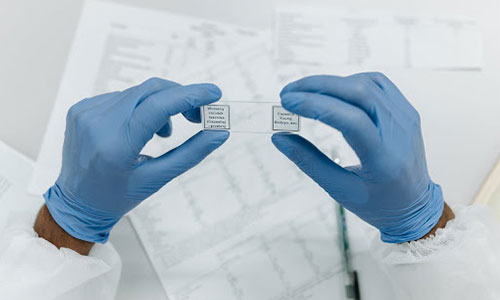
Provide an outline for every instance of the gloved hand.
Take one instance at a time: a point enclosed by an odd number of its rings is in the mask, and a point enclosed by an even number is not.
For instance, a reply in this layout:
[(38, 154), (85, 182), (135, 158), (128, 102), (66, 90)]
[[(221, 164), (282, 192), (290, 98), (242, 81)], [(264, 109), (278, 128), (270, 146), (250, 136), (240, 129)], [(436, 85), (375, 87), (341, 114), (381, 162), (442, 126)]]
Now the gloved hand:
[(325, 76), (314, 76), (305, 78), (289, 84), (281, 92), (282, 105), (285, 109), (308, 118), (316, 119), (339, 130), (360, 159), (361, 165), (352, 167), (342, 168), (327, 157), (312, 144), (300, 136), (286, 133), (273, 134), (272, 140), (276, 147), (317, 183), (333, 198), (346, 208), (380, 230), (383, 242), (398, 243), (419, 239), (428, 233), (437, 223), (443, 211), (443, 196), (440, 186), (432, 182), (428, 174), (419, 116), (417, 112), (393, 83), (381, 73), (363, 73), (347, 77)]
[(180, 146), (157, 158), (148, 157), (140, 154), (143, 147), (156, 133), (162, 136), (169, 136), (172, 131), (170, 117), (182, 112), (189, 121), (200, 122), (200, 112), (199, 107), (216, 101), (221, 97), (221, 92), (217, 86), (210, 84), (197, 84), (184, 86), (165, 80), (154, 78), (122, 92), (115, 92), (83, 100), (72, 107), (68, 112), (63, 153), (62, 169), (56, 183), (45, 194), (46, 204), (54, 220), (69, 234), (79, 239), (92, 242), (104, 242), (108, 239), (109, 231), (120, 218), (171, 180), (193, 167), (226, 141), (229, 136), (228, 131), (201, 131)]

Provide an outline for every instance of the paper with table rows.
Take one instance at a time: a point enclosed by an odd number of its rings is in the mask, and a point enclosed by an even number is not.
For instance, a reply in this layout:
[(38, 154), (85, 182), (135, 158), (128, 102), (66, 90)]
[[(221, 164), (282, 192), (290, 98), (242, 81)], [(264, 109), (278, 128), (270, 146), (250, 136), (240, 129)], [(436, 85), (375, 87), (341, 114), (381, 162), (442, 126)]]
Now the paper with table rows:
[(481, 70), (483, 62), (482, 35), (479, 22), (472, 18), (457, 16), (425, 16), (397, 13), (369, 11), (350, 11), (332, 6), (287, 4), (277, 6), (274, 37), (276, 58), (285, 61), (316, 64), (326, 64), (338, 66), (356, 66), (370, 68), (385, 67), (408, 68), (424, 68), (448, 70)]
[(111, 91), (122, 90), (155, 76), (179, 82), (179, 75), (215, 56), (229, 52), (233, 49), (254, 41), (262, 33), (235, 26), (181, 15), (98, 1), (86, 1), (83, 10), (55, 103), (38, 157), (30, 187), (30, 193), (40, 194), (46, 191), (56, 180), (60, 170), (65, 126), (66, 113), (71, 106), (84, 98)]

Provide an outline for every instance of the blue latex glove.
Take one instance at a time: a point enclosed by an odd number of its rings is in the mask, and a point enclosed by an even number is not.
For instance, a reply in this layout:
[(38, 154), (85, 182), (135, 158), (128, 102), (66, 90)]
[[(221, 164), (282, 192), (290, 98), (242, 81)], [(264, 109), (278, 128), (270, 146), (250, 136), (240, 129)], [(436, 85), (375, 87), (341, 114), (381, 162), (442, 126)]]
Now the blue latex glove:
[(199, 107), (217, 101), (221, 96), (221, 92), (217, 86), (210, 84), (199, 84), (184, 86), (165, 80), (154, 78), (125, 91), (106, 94), (83, 100), (72, 107), (68, 112), (64, 145), (62, 168), (56, 183), (45, 194), (46, 204), (54, 220), (67, 232), (74, 237), (91, 242), (105, 242), (112, 228), (120, 218), (171, 180), (193, 167), (226, 141), (229, 136), (228, 131), (201, 131), (178, 147), (157, 158), (139, 155), (146, 143), (157, 133), (162, 136), (169, 136), (171, 132), (170, 116), (182, 113), (189, 121), (200, 122), (200, 114)]
[(310, 118), (316, 119), (339, 130), (360, 159), (361, 166), (342, 168), (327, 157), (312, 144), (300, 136), (286, 133), (275, 134), (272, 139), (276, 147), (324, 189), (333, 198), (346, 208), (380, 230), (383, 242), (399, 243), (418, 239), (427, 234), (437, 223), (442, 213), (444, 204), (440, 186), (431, 181), (427, 169), (419, 115), (399, 90), (387, 77), (379, 73), (363, 73), (347, 77), (325, 76), (314, 76), (305, 78), (289, 84), (281, 92), (282, 106), (291, 112)]

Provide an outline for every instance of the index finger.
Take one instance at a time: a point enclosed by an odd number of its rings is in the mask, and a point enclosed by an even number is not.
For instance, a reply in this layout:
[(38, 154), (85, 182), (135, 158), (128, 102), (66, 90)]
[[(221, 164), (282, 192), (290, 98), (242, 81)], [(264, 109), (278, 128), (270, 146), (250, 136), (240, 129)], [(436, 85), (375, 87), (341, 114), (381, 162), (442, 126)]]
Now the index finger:
[(284, 87), (280, 95), (282, 96), (287, 93), (292, 92), (303, 92), (323, 94), (337, 98), (361, 109), (370, 117), (375, 124), (378, 124), (380, 115), (386, 113), (386, 107), (380, 103), (381, 91), (379, 87), (369, 78), (363, 74), (356, 74), (348, 77), (344, 77), (328, 75), (317, 75), (306, 77), (291, 83)]
[(132, 140), (136, 138), (141, 148), (153, 137), (153, 135), (169, 122), (169, 118), (177, 114), (186, 112), (217, 101), (221, 96), (221, 92), (219, 88), (212, 84), (194, 84), (192, 85), (180, 86), (165, 90), (151, 95), (144, 99), (141, 104), (136, 107), (132, 113), (129, 123), (129, 132)]

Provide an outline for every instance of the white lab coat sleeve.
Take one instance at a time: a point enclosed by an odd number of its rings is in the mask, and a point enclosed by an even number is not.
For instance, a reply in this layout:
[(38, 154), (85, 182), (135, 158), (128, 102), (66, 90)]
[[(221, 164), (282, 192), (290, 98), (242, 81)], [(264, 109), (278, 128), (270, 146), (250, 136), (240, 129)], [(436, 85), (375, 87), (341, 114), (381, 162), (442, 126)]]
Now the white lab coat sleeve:
[(121, 261), (118, 254), (110, 243), (95, 245), (88, 256), (83, 256), (70, 249), (64, 248), (59, 249), (43, 238), (39, 238), (33, 228), (34, 216), (27, 214), (16, 214), (11, 216), (6, 228), (0, 236), (0, 294), (2, 299), (114, 299), (121, 271)]
[(448, 222), (445, 228), (438, 230), (435, 235), (426, 239), (397, 245), (384, 243), (377, 239), (373, 244), (375, 253), (392, 284), (394, 289), (401, 295), (397, 299), (408, 299), (425, 300), (430, 299), (451, 300), (470, 299), (481, 300), (500, 299), (500, 226), (493, 213), (483, 206), (473, 205), (472, 206), (453, 209), (457, 218)]

